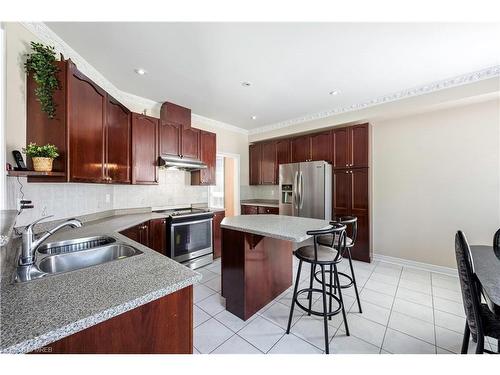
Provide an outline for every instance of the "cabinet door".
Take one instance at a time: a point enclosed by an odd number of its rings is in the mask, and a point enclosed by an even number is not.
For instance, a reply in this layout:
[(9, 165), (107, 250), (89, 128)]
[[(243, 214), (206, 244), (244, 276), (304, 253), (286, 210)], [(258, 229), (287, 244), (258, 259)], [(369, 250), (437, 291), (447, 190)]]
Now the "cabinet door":
[(221, 211), (219, 212), (214, 213), (213, 222), (213, 248), (214, 258), (217, 258), (221, 256), (222, 246), (222, 236), (221, 221), (224, 219), (225, 215), (225, 211)]
[(334, 168), (344, 168), (348, 167), (350, 163), (349, 152), (349, 132), (348, 128), (341, 128), (339, 129), (334, 129), (332, 133), (333, 141), (332, 139), (333, 146), (333, 150), (332, 163)]
[(356, 216), (363, 215), (368, 215), (368, 174), (369, 168), (363, 168), (359, 169), (348, 170), (351, 177), (351, 205), (350, 210), (352, 215)]
[(277, 184), (276, 167), (276, 142), (266, 142), (261, 144), (261, 184), (266, 184), (273, 185)]
[(261, 144), (255, 144), (249, 146), (249, 185), (259, 185), (261, 182)]
[(143, 245), (149, 247), (150, 247), (150, 233), (149, 222), (145, 222), (139, 226), (139, 242)]
[(311, 159), (314, 161), (318, 161), (322, 160), (326, 161), (331, 162), (331, 131), (315, 134), (310, 136), (311, 142)]
[(183, 158), (194, 159), (199, 160), (200, 158), (199, 141), (200, 131), (199, 129), (182, 127), (181, 146), (181, 155)]
[(291, 140), (291, 160), (293, 163), (300, 162), (308, 161), (311, 159), (311, 155), (310, 136), (304, 136), (296, 138)]
[(282, 164), (286, 164), (291, 162), (290, 147), (290, 142), (289, 138), (284, 140), (280, 140), (276, 142), (276, 160), (277, 158), (276, 167), (276, 175), (277, 183), (279, 183), (279, 165)]
[(79, 71), (73, 66), (70, 70), (69, 74), (68, 91), (69, 95), (68, 104), (68, 118), (70, 153), (70, 181), (93, 182), (105, 182), (104, 168), (105, 168), (105, 120), (106, 92)]
[(372, 255), (369, 248), (369, 219), (368, 215), (355, 215), (359, 221), (357, 221), (358, 229), (357, 236), (355, 244), (351, 251), (353, 259), (367, 262), (371, 262)]
[(131, 147), (131, 138), (130, 111), (108, 95), (106, 110), (106, 179), (113, 183), (131, 183), (131, 157), (130, 153)]
[(131, 239), (132, 240), (137, 242), (140, 243), (140, 228), (142, 224), (141, 224), (126, 229), (120, 232), (123, 235)]
[(350, 204), (351, 196), (350, 192), (351, 186), (351, 174), (346, 170), (334, 170), (333, 175), (333, 215), (347, 215), (350, 213), (350, 209), (351, 203)]
[(349, 161), (350, 167), (368, 167), (369, 139), (369, 129), (368, 124), (362, 124), (349, 127)]
[(156, 184), (158, 181), (157, 177), (158, 173), (157, 162), (158, 157), (157, 152), (158, 119), (140, 114), (134, 113), (132, 115), (132, 180), (132, 184)]
[(179, 156), (181, 152), (180, 148), (181, 130), (182, 126), (178, 124), (168, 122), (161, 120), (159, 124), (159, 154), (164, 155)]
[(150, 220), (149, 225), (149, 244), (152, 249), (166, 256), (166, 218), (162, 218), (160, 219), (156, 219)]
[(216, 134), (214, 133), (204, 131), (200, 131), (200, 147), (201, 161), (207, 165), (206, 169), (191, 172), (191, 185), (216, 185)]
[(258, 207), (256, 206), (246, 205), (242, 205), (241, 208), (241, 214), (243, 215), (258, 214)]

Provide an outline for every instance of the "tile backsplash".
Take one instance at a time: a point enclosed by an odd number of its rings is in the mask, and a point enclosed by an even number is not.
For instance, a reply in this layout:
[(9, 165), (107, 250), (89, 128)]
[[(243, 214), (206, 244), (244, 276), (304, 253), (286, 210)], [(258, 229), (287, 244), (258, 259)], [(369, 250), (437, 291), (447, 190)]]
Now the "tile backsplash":
[(16, 202), (23, 192), (25, 199), (32, 200), (35, 208), (24, 210), (17, 219), (16, 226), (26, 225), (42, 216), (53, 215), (55, 220), (113, 209), (188, 205), (192, 203), (208, 203), (208, 186), (190, 186), (190, 174), (184, 171), (166, 170), (159, 170), (159, 185), (118, 185), (67, 183), (27, 183), (27, 178), (8, 178), (7, 187), (8, 209), (16, 209)]
[(279, 185), (258, 185), (256, 186), (241, 186), (241, 191), (240, 193), (241, 199), (279, 199)]

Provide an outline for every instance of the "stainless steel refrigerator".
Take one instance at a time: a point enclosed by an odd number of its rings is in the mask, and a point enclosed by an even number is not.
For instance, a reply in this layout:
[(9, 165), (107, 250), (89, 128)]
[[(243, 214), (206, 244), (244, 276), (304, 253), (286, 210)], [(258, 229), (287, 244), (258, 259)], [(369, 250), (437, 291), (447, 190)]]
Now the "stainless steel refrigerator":
[(279, 166), (279, 187), (280, 191), (279, 214), (284, 215), (304, 217), (331, 220), (332, 214), (332, 165), (325, 161), (314, 161), (308, 162), (283, 164)]

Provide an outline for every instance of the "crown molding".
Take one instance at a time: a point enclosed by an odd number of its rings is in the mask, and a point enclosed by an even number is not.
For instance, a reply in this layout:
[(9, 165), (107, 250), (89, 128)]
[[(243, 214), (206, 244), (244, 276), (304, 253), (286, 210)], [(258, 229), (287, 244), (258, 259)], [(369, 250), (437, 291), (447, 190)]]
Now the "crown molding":
[[(123, 91), (119, 89), (109, 81), (97, 70), (63, 40), (46, 25), (42, 22), (20, 22), (23, 26), (41, 40), (44, 44), (53, 45), (57, 53), (62, 53), (65, 58), (69, 58), (77, 65), (79, 70), (90, 77), (101, 87), (119, 101), (126, 106), (129, 103), (133, 103), (137, 107), (147, 108), (148, 110), (161, 107), (161, 103), (142, 97)], [(198, 123), (242, 134), (248, 135), (248, 130), (216, 120), (192, 113), (192, 118)]]
[(226, 123), (216, 120), (199, 115), (193, 113), (192, 116), (192, 121), (198, 124), (204, 124), (202, 125), (212, 126), (226, 130), (242, 134), (247, 135), (249, 134), (249, 130), (245, 129)]
[(285, 128), (302, 123), (308, 122), (346, 113), (360, 110), (379, 105), (393, 102), (435, 92), (442, 90), (473, 83), (483, 80), (496, 77), (500, 77), (500, 64), (477, 71), (465, 74), (415, 87), (379, 97), (371, 100), (349, 106), (337, 108), (308, 115), (284, 121), (263, 126), (249, 131), (249, 135), (259, 134)]

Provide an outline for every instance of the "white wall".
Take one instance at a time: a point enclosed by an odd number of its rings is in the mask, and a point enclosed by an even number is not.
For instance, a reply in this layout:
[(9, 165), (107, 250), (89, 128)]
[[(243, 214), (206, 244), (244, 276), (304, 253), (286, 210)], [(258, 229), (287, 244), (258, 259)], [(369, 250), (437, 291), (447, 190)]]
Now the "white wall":
[[(28, 184), (24, 177), (19, 180), (24, 186), (23, 190), (25, 198), (33, 200), (36, 209), (24, 211), (18, 218), (17, 225), (23, 225), (38, 217), (43, 213), (61, 218), (95, 212), (113, 208), (121, 208), (181, 205), (208, 201), (208, 187), (190, 186), (190, 174), (180, 171), (160, 171), (158, 186), (131, 186), (95, 184), (71, 184), (67, 183), (49, 184)], [(7, 162), (13, 163), (11, 151), (15, 149), (21, 150), (26, 144), (26, 77), (23, 66), (25, 55), (29, 50), (29, 41), (48, 42), (38, 38), (19, 23), (6, 23), (6, 102), (7, 106), (6, 117), (6, 155)], [(241, 155), (241, 183), (248, 186), (248, 135), (227, 124), (222, 123), (193, 114), (192, 126), (217, 133), (217, 152), (222, 152)], [(68, 46), (60, 41), (53, 44), (65, 53), (65, 57), (81, 62), (77, 66), (92, 79), (101, 85), (132, 111), (141, 112), (145, 109), (153, 116), (159, 116), (159, 104), (147, 99), (121, 92), (90, 66)], [(7, 178), (7, 208), (16, 208), (16, 200), (21, 194), (17, 178)]]
[(470, 242), (477, 244), (491, 244), (494, 232), (500, 227), (500, 119), (499, 115), (500, 101), (496, 99), (485, 102), (384, 121), (373, 121), (373, 216), (373, 248), (375, 253), (455, 268), (454, 237), (457, 230), (464, 230)]

